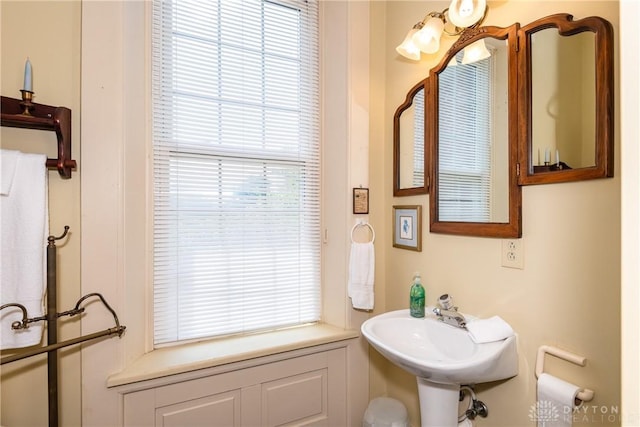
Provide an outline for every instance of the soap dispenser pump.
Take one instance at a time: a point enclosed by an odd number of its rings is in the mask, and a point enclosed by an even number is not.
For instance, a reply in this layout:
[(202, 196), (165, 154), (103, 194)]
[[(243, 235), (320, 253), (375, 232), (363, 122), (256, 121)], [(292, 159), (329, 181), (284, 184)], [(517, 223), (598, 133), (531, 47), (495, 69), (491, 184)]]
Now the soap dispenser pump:
[(410, 289), (410, 314), (412, 317), (421, 318), (425, 317), (425, 290), (421, 282), (421, 277), (419, 273), (415, 273), (413, 279), (413, 283)]

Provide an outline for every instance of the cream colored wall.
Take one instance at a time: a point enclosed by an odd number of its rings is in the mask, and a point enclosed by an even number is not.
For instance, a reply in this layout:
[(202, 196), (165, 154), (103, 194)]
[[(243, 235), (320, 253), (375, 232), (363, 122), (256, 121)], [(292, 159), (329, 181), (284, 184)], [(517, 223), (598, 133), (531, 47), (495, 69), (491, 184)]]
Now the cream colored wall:
[(637, 380), (640, 376), (640, 338), (638, 332), (640, 321), (640, 263), (636, 260), (640, 259), (640, 182), (640, 172), (638, 165), (640, 158), (640, 148), (637, 142), (640, 138), (640, 124), (637, 119), (640, 114), (640, 88), (637, 77), (640, 73), (640, 34), (635, 27), (640, 18), (640, 3), (633, 1), (625, 1), (620, 4), (620, 37), (621, 43), (620, 66), (620, 87), (625, 89), (620, 91), (621, 176), (622, 212), (621, 218), (622, 226), (622, 262), (621, 299), (622, 321), (622, 402), (625, 415), (622, 426), (629, 427), (640, 425), (640, 385)]
[[(80, 119), (80, 1), (1, 1), (0, 5), (1, 21), (1, 92), (3, 96), (19, 98), (22, 86), (25, 59), (29, 57), (33, 67), (34, 102), (67, 107), (72, 110), (72, 157), (78, 160), (80, 151), (79, 131)], [(74, 172), (71, 180), (62, 180), (56, 171), (50, 171), (49, 176), (50, 234), (61, 235), (65, 224), (71, 226), (69, 238), (58, 246), (58, 306), (61, 311), (73, 308), (80, 295), (80, 198), (80, 173)], [(41, 355), (2, 366), (0, 424), (8, 426), (41, 426), (47, 424), (47, 378), (46, 357)], [(80, 350), (75, 346), (60, 351), (60, 424), (68, 426), (80, 425)], [(50, 158), (57, 157), (54, 132), (6, 128), (2, 126), (0, 135), (2, 148), (47, 154)], [(64, 318), (59, 329), (59, 341), (80, 335), (79, 318)], [(1, 355), (6, 356), (11, 351), (3, 351)]]
[[(393, 182), (386, 170), (388, 162), (384, 154), (393, 156), (391, 151), (386, 151), (386, 147), (392, 148), (393, 112), (391, 116), (387, 116), (386, 83), (386, 49), (370, 48), (370, 121), (369, 168), (371, 172), (369, 177), (370, 187), (370, 222), (377, 228), (376, 236), (375, 299), (374, 314), (386, 311), (386, 280), (388, 267), (386, 262), (391, 245), (392, 229), (390, 225), (390, 213), (387, 215), (387, 200), (393, 191)], [(387, 380), (386, 373), (388, 366), (381, 355), (373, 349), (369, 349), (370, 369), (369, 398), (387, 394)], [(387, 30), (385, 22), (387, 3), (382, 1), (370, 1), (370, 46), (385, 46)]]
[[(520, 370), (518, 376), (505, 382), (478, 386), (479, 396), (489, 407), (489, 418), (477, 420), (477, 426), (530, 426), (529, 410), (535, 402), (534, 364), (537, 348), (544, 344), (555, 345), (588, 357), (588, 364), (583, 369), (548, 359), (548, 371), (570, 381), (595, 390), (595, 399), (587, 405), (587, 413), (575, 425), (608, 425), (608, 419), (601, 420), (601, 407), (611, 410), (620, 407), (620, 175), (618, 167), (614, 178), (563, 184), (530, 186), (523, 189), (523, 243), (525, 266), (522, 270), (501, 267), (501, 239), (463, 237), (429, 233), (428, 209), (423, 209), (423, 249), (421, 253), (391, 248), (390, 232), (385, 232), (379, 244), (388, 247), (384, 260), (386, 273), (377, 290), (384, 290), (375, 312), (407, 308), (409, 284), (414, 271), (421, 271), (430, 304), (442, 293), (451, 293), (462, 310), (480, 316), (500, 315), (512, 325), (519, 335)], [(371, 170), (385, 170), (377, 180), (374, 194), (383, 194), (385, 200), (382, 213), (376, 216), (376, 228), (390, 230), (392, 204), (419, 204), (428, 207), (428, 196), (392, 198), (392, 115), (411, 87), (426, 75), (439, 58), (436, 54), (417, 63), (400, 58), (393, 50), (410, 28), (429, 11), (445, 9), (447, 2), (409, 2), (392, 0), (373, 6), (371, 42), (385, 59), (372, 60), (372, 79), (381, 83), (372, 87), (372, 100), (381, 99), (385, 107), (376, 108), (377, 120), (372, 120), (373, 128), (382, 135), (371, 139)], [(601, 15), (614, 25), (616, 64), (618, 55), (618, 3), (610, 1), (595, 2), (513, 1), (491, 2), (485, 25), (507, 26), (515, 22), (524, 24), (553, 13), (564, 12), (572, 13), (576, 19), (593, 15)], [(414, 378), (387, 362), (371, 349), (371, 397), (384, 394), (401, 399), (410, 409), (412, 425), (419, 425), (417, 390)], [(619, 138), (616, 142), (616, 166), (619, 166)], [(610, 425), (620, 424), (617, 417)]]

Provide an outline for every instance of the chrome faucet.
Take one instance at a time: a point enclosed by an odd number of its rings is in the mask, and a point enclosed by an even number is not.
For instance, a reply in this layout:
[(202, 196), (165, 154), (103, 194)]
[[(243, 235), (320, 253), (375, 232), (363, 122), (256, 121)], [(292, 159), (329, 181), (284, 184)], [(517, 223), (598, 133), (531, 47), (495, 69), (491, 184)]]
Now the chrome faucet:
[(457, 311), (458, 307), (453, 306), (452, 299), (449, 294), (445, 294), (440, 296), (438, 302), (438, 306), (432, 310), (439, 320), (447, 324), (460, 328), (466, 328), (466, 319), (462, 314)]

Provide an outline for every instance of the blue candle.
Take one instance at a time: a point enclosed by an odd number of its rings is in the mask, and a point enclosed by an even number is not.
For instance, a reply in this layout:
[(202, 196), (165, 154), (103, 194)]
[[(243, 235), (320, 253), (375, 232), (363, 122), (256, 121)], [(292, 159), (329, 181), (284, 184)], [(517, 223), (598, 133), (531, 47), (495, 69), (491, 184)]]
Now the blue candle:
[(28, 57), (25, 64), (24, 79), (24, 83), (23, 90), (26, 91), (32, 92), (32, 67), (29, 59)]

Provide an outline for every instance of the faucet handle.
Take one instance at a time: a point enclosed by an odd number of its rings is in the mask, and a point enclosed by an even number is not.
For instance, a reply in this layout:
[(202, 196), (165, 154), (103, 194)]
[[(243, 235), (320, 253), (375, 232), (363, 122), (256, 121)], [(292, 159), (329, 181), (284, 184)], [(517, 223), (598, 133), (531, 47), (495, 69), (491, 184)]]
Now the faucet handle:
[(452, 298), (449, 294), (444, 294), (439, 297), (438, 303), (443, 309), (448, 310), (457, 310), (457, 308), (453, 307), (453, 303)]

